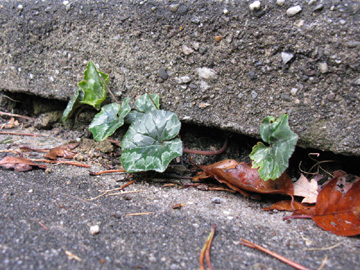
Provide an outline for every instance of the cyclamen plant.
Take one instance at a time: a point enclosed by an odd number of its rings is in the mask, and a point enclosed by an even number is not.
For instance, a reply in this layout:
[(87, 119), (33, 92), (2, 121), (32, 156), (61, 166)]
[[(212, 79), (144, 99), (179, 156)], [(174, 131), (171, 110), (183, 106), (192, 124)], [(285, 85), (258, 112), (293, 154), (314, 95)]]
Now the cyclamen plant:
[(160, 110), (159, 96), (154, 94), (145, 94), (136, 100), (132, 110), (129, 104), (129, 98), (125, 98), (120, 106), (117, 102), (101, 106), (101, 103), (105, 100), (107, 91), (107, 85), (109, 81), (109, 75), (98, 71), (94, 63), (90, 60), (84, 74), (84, 80), (78, 83), (78, 87), (73, 97), (69, 102), (63, 114), (63, 122), (80, 106), (86, 104), (92, 106), (97, 109), (101, 108), (100, 112), (96, 114), (89, 126), (95, 140), (100, 141), (104, 140), (111, 135), (126, 122), (130, 125), (122, 141), (122, 152), (121, 161), (124, 168), (128, 173), (153, 170), (159, 172), (165, 171), (170, 162), (175, 158), (182, 155), (182, 142), (177, 137), (181, 127), (181, 123), (175, 113), (164, 110)]
[[(125, 98), (120, 105), (116, 102), (101, 106), (108, 91), (109, 75), (98, 70), (93, 62), (90, 60), (84, 73), (84, 79), (80, 82), (72, 98), (64, 111), (62, 119), (64, 123), (80, 106), (89, 105), (100, 111), (95, 116), (89, 126), (95, 140), (101, 141), (112, 135), (115, 131), (126, 123), (130, 125), (122, 140), (122, 155), (120, 159), (125, 170), (130, 173), (134, 172), (151, 171), (164, 172), (173, 159), (182, 155), (183, 151), (182, 142), (178, 136), (182, 124), (175, 113), (160, 109), (159, 95), (145, 93), (136, 100), (132, 109), (129, 104), (131, 99)], [(294, 151), (298, 136), (290, 130), (288, 123), (288, 116), (285, 114), (276, 119), (270, 115), (264, 119), (260, 128), (260, 133), (264, 142), (269, 143), (268, 147), (260, 142), (253, 147), (250, 157), (253, 161), (253, 168), (259, 168), (260, 177), (265, 180), (278, 178), (288, 167), (288, 161)]]

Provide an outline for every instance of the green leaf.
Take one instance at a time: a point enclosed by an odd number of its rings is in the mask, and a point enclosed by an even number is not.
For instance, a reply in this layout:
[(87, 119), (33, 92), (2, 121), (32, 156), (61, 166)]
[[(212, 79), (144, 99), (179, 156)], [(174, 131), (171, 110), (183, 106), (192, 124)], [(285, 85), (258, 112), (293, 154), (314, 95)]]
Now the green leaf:
[(98, 114), (96, 114), (94, 118), (89, 127), (89, 129), (92, 133), (95, 140), (102, 141), (113, 134), (118, 128), (124, 124), (124, 120), (125, 116), (129, 113), (131, 109), (129, 103), (129, 99), (127, 98), (123, 101), (121, 107), (118, 103), (113, 103), (103, 106)]
[(265, 143), (269, 143), (269, 147), (260, 142), (253, 147), (250, 157), (252, 160), (252, 168), (259, 168), (259, 173), (261, 178), (266, 181), (270, 179), (274, 180), (281, 176), (281, 174), (288, 168), (288, 161), (294, 151), (298, 138), (296, 134), (292, 132), (288, 124), (288, 115), (284, 114), (277, 119), (271, 116), (265, 117), (260, 128), (261, 137)]
[(134, 172), (154, 170), (154, 171), (161, 172), (165, 171), (172, 159), (182, 155), (182, 143), (180, 139), (176, 138), (180, 130), (181, 124), (175, 113), (163, 110), (154, 110), (146, 112), (142, 117), (136, 119), (130, 126), (122, 141), (122, 152), (121, 161), (123, 166), (127, 172)]
[(84, 91), (84, 96), (81, 102), (83, 104), (87, 104), (92, 106), (97, 109), (100, 109), (101, 103), (105, 100), (107, 91), (106, 87), (104, 83), (101, 78), (101, 76), (108, 85), (109, 83), (109, 75), (98, 71), (95, 65), (92, 61), (89, 61), (87, 68), (84, 73), (84, 80), (78, 83), (78, 86)]
[[(125, 119), (126, 123), (130, 124), (138, 118), (144, 115), (146, 112), (155, 110), (159, 109), (160, 105), (159, 100), (159, 96), (156, 94), (150, 94), (145, 93), (145, 94), (138, 98), (135, 102), (134, 106), (135, 110), (133, 110), (129, 113)], [(149, 95), (152, 97), (150, 99)]]
[(71, 99), (68, 103), (66, 108), (63, 113), (62, 120), (64, 122), (71, 116), (76, 109), (77, 108), (81, 105), (80, 103), (83, 98), (83, 93), (80, 89), (79, 87), (78, 87), (75, 92)]
[[(145, 113), (146, 112), (159, 109), (160, 105), (159, 100), (159, 96), (156, 94), (149, 94), (146, 93), (144, 94), (136, 100), (134, 106), (137, 111)], [(150, 99), (149, 95), (152, 97)]]

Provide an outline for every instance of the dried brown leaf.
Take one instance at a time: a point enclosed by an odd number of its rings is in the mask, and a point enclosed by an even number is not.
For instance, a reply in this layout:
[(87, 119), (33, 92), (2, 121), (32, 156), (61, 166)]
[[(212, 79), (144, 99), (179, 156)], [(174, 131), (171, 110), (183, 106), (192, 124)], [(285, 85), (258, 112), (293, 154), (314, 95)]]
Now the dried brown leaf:
[(269, 181), (263, 181), (260, 177), (258, 170), (251, 167), (251, 164), (247, 164), (243, 162), (239, 163), (235, 160), (223, 160), (223, 161), (208, 165), (197, 165), (204, 171), (196, 177), (196, 180), (211, 177), (213, 177), (221, 183), (225, 184), (232, 189), (247, 197), (251, 196), (246, 191), (271, 194), (284, 194), (292, 196), (293, 194), (293, 185), (289, 176), (284, 172), (278, 179)]
[(44, 157), (49, 159), (56, 160), (58, 156), (59, 157), (62, 157), (67, 159), (71, 159), (78, 153), (71, 151), (73, 149), (79, 145), (79, 143), (72, 143), (70, 144), (63, 145), (50, 149), (49, 151)]
[(311, 179), (310, 182), (302, 173), (301, 175), (297, 182), (294, 183), (294, 196), (298, 196), (303, 197), (302, 203), (310, 203), (308, 204), (316, 203), (319, 189), (317, 181), (315, 179)]
[(21, 157), (7, 156), (0, 160), (0, 165), (8, 169), (12, 168), (17, 171), (22, 171), (20, 172), (32, 170), (33, 167), (37, 167), (42, 169), (46, 169), (47, 167), (46, 165), (33, 163), (31, 160)]

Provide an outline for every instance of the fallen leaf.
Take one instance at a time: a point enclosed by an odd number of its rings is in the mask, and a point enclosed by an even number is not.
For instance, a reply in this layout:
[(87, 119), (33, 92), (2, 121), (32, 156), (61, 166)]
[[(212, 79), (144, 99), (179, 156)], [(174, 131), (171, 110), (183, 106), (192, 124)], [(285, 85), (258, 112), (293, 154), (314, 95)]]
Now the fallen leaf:
[(230, 159), (226, 159), (228, 160), (223, 160), (219, 162), (213, 163), (215, 164), (205, 165), (195, 165), (199, 167), (204, 171), (194, 177), (193, 178), (194, 181), (198, 181), (199, 179), (203, 179), (211, 177), (213, 177), (213, 175), (212, 170), (216, 168), (223, 169), (229, 168), (227, 169), (233, 168), (237, 165), (239, 164), (236, 160)]
[(59, 157), (62, 157), (67, 159), (71, 159), (78, 153), (71, 151), (71, 150), (75, 148), (80, 144), (78, 143), (73, 143), (69, 144), (63, 145), (50, 149), (49, 151), (44, 157), (49, 159), (56, 160), (58, 156)]
[(1, 128), (8, 129), (15, 128), (13, 127), (18, 127), (19, 125), (19, 124), (18, 120), (16, 120), (12, 117), (8, 122), (0, 126)]
[(277, 202), (269, 207), (263, 208), (263, 210), (268, 211), (273, 210), (286, 211), (303, 210), (315, 207), (313, 206), (309, 206), (303, 205), (303, 204), (296, 201), (287, 200), (283, 200), (278, 202)]
[(311, 179), (310, 182), (302, 173), (301, 175), (297, 182), (294, 183), (294, 196), (298, 196), (303, 197), (302, 203), (316, 203), (318, 194), (319, 186), (318, 188), (318, 183), (315, 179)]
[(42, 169), (47, 169), (47, 165), (33, 163), (33, 162), (27, 159), (22, 157), (7, 156), (0, 160), (0, 165), (8, 169), (12, 168), (16, 171), (18, 171), (22, 172), (32, 170), (33, 167), (38, 167)]
[(337, 235), (348, 236), (352, 236), (360, 234), (360, 178), (355, 176), (355, 181), (351, 183), (346, 182), (346, 173), (342, 171), (336, 171), (333, 178), (323, 187), (319, 193), (316, 205), (315, 213), (312, 218), (318, 226), (327, 231), (330, 231)]
[(232, 189), (247, 197), (251, 196), (245, 191), (268, 194), (284, 194), (292, 196), (293, 194), (293, 185), (289, 176), (285, 172), (277, 179), (269, 181), (264, 181), (261, 179), (257, 168), (252, 168), (251, 164), (247, 164), (243, 162), (239, 163), (235, 160), (224, 160), (211, 165), (197, 165), (204, 171), (193, 180), (213, 177), (221, 183), (225, 184)]

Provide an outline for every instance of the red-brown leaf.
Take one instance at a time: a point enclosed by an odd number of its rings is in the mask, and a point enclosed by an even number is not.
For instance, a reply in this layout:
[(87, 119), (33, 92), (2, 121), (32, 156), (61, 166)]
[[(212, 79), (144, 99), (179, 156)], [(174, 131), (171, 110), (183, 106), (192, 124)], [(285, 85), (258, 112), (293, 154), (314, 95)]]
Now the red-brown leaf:
[(251, 168), (251, 164), (247, 164), (243, 162), (239, 163), (235, 160), (225, 160), (208, 166), (200, 165), (199, 167), (204, 171), (199, 178), (213, 177), (221, 183), (225, 184), (234, 190), (239, 192), (246, 197), (250, 196), (244, 191), (249, 191), (259, 193), (283, 194), (292, 195), (294, 190), (292, 182), (289, 176), (284, 172), (278, 179), (274, 180), (264, 181), (261, 179), (257, 169)]
[(293, 195), (293, 185), (291, 180), (289, 176), (284, 172), (278, 179), (274, 180), (265, 181), (261, 179), (257, 169), (252, 168), (250, 164), (242, 163), (238, 164), (235, 168), (227, 169), (214, 169), (214, 176), (218, 181), (226, 184), (230, 184), (229, 187), (234, 186), (240, 189), (248, 191), (260, 193), (275, 194), (282, 194)]
[(272, 205), (269, 207), (263, 208), (263, 210), (267, 211), (272, 210), (287, 211), (302, 210), (306, 210), (314, 207), (315, 206), (311, 206), (303, 205), (302, 203), (295, 201), (292, 202), (291, 200), (283, 200), (278, 202), (277, 202)]
[(28, 171), (32, 169), (32, 167), (38, 167), (44, 169), (48, 168), (47, 167), (46, 165), (33, 163), (33, 162), (27, 159), (22, 157), (7, 156), (0, 160), (0, 165), (8, 169), (13, 168), (14, 170), (23, 172), (24, 171)]
[(360, 178), (356, 176), (356, 180), (352, 183), (346, 183), (345, 179), (346, 173), (342, 171), (336, 171), (334, 174), (335, 177), (328, 182), (319, 193), (316, 205), (315, 213), (312, 218), (318, 226), (325, 230), (333, 232), (335, 234), (345, 236), (352, 236), (360, 234), (360, 216), (359, 212), (360, 208)]
[(79, 145), (79, 143), (72, 143), (70, 144), (62, 145), (51, 149), (44, 157), (49, 159), (56, 160), (58, 156), (59, 157), (62, 157), (68, 159), (72, 159), (76, 154), (76, 152), (70, 151)]
[(199, 167), (204, 171), (194, 177), (193, 176), (193, 180), (197, 181), (200, 179), (205, 179), (210, 177), (214, 177), (214, 175), (213, 170), (216, 168), (220, 169), (233, 168), (237, 165), (238, 165), (238, 162), (236, 160), (230, 159), (226, 159), (228, 160), (223, 160), (219, 162), (213, 163), (215, 164), (205, 165), (196, 165)]

